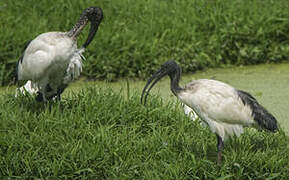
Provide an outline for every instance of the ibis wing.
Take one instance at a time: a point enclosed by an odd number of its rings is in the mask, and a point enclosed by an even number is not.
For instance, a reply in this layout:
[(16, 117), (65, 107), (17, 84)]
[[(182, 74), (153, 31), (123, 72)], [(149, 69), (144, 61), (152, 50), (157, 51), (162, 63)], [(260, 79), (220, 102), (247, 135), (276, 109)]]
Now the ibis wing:
[(23, 61), (24, 53), (26, 49), (32, 40), (30, 40), (26, 42), (22, 51), (22, 54), (18, 60), (16, 66), (15, 82), (15, 84), (17, 80), (18, 82), (18, 67), (19, 63), (22, 63)]
[(252, 112), (249, 106), (245, 106), (239, 97), (235, 89), (228, 85), (219, 81), (203, 79), (204, 80), (198, 80), (193, 82), (193, 84), (179, 95), (180, 98), (185, 104), (194, 109), (195, 112), (205, 121), (208, 119), (223, 123), (236, 124), (248, 126), (255, 123), (252, 117)]

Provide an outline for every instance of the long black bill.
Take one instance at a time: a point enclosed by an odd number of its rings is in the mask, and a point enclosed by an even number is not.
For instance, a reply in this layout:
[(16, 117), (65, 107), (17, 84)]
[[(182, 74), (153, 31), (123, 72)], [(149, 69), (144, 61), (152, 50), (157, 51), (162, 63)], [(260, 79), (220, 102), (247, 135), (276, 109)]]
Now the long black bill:
[[(142, 92), (141, 100), (141, 104), (142, 102), (145, 106), (146, 103), (146, 100), (149, 93), (152, 88), (160, 79), (166, 75), (168, 74), (161, 69), (160, 70), (153, 74), (151, 78), (147, 81), (147, 83), (144, 88)], [(143, 96), (144, 98), (144, 104), (143, 101)], [(151, 85), (149, 88), (150, 83)], [(146, 92), (147, 87), (148, 89)], [(152, 85), (151, 83), (152, 81)], [(144, 95), (145, 93), (145, 97)]]
[(101, 21), (99, 22), (91, 22), (89, 35), (88, 35), (87, 39), (83, 45), (84, 49), (85, 48), (90, 44), (94, 37), (98, 29), (98, 27), (101, 22)]

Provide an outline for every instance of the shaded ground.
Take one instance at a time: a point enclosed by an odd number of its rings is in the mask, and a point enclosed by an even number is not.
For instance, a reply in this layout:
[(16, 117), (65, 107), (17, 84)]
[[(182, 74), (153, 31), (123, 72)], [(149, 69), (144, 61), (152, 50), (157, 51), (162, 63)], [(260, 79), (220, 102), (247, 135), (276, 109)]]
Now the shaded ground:
[[(288, 133), (289, 133), (288, 107), (289, 107), (289, 64), (266, 64), (264, 65), (251, 66), (217, 69), (211, 69), (193, 74), (187, 74), (183, 76), (181, 84), (185, 84), (189, 82), (193, 79), (203, 78), (220, 80), (234, 86), (235, 88), (244, 90), (250, 93), (265, 107), (275, 116), (283, 129)], [(98, 88), (111, 88), (116, 91), (122, 89), (124, 94), (126, 95), (129, 86), (130, 91), (129, 93), (137, 92), (141, 93), (142, 89), (146, 83), (145, 81), (121, 80), (117, 82), (109, 83), (102, 81), (88, 81), (80, 80), (72, 84), (66, 91), (64, 95), (71, 92), (76, 92), (84, 86), (89, 86), (94, 85)], [(152, 93), (159, 94), (165, 99), (176, 99), (170, 91), (169, 79), (167, 78), (158, 83), (152, 91)], [(14, 92), (15, 87), (2, 87), (0, 90), (0, 94), (3, 93)]]

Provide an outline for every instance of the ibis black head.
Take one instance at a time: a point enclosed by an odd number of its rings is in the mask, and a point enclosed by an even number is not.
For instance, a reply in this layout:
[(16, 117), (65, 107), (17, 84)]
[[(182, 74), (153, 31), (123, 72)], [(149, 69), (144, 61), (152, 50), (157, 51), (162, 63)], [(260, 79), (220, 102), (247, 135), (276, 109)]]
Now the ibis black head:
[(91, 42), (94, 37), (103, 18), (103, 12), (101, 8), (97, 7), (89, 7), (84, 10), (82, 14), (83, 14), (83, 16), (87, 17), (87, 18), (90, 22), (91, 23), (90, 30), (89, 34), (87, 39), (83, 45), (84, 48), (86, 48)]
[[(167, 75), (171, 78), (171, 84), (175, 84), (177, 89), (178, 87), (178, 83), (180, 75), (180, 68), (176, 62), (172, 60), (170, 60), (162, 64), (160, 69), (152, 75), (152, 76), (147, 82), (142, 92), (141, 100), (141, 104), (143, 101), (143, 97), (146, 92), (146, 94), (144, 100), (144, 104), (146, 103), (146, 99), (149, 93), (149, 92), (156, 83), (162, 78)], [(172, 81), (175, 79), (176, 81), (177, 82)], [(172, 91), (174, 92), (173, 86)], [(152, 85), (149, 87), (150, 83)], [(146, 91), (147, 87), (149, 89)], [(176, 77), (178, 78), (174, 78), (175, 77)]]
[(97, 7), (88, 7), (90, 8), (86, 8), (83, 12), (83, 14), (87, 17), (90, 22), (94, 22), (96, 21), (100, 22), (101, 21), (103, 17), (103, 13), (101, 8)]

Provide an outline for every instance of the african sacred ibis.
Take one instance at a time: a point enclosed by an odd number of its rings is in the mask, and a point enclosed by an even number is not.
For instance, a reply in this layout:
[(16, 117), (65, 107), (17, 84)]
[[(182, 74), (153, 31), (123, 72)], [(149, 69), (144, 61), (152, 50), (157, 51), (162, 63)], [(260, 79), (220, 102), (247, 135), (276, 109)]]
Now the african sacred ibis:
[[(16, 80), (28, 80), (26, 84), (18, 90), (23, 93), (26, 91), (31, 94), (37, 94), (36, 100), (41, 101), (46, 101), (56, 96), (59, 101), (60, 99), (60, 95), (70, 82), (79, 76), (82, 69), (82, 54), (87, 46), (90, 44), (94, 37), (103, 18), (103, 13), (101, 8), (97, 7), (89, 7), (83, 11), (78, 22), (73, 27), (69, 32), (49, 32), (41, 34), (27, 44), (23, 54), (20, 58), (17, 65)], [(86, 40), (82, 47), (78, 49), (77, 46), (77, 38), (80, 33), (89, 21), (90, 23), (90, 31)]]
[(181, 73), (181, 69), (176, 62), (171, 60), (164, 63), (158, 71), (154, 73), (145, 86), (142, 93), (141, 102), (145, 104), (149, 92), (156, 83), (163, 77), (167, 75), (170, 77), (171, 85), (171, 90), (175, 96), (180, 99), (181, 102), (193, 109), (196, 113), (209, 127), (212, 132), (216, 134), (217, 138), (217, 146), (218, 152), (217, 161), (219, 165), (221, 163), (222, 153), (224, 146), (224, 142), (227, 138), (235, 135), (238, 136), (243, 133), (243, 127), (251, 127), (263, 129), (273, 132), (277, 131), (277, 122), (274, 116), (258, 103), (256, 99), (248, 93), (241, 90), (238, 90), (229, 85), (219, 81), (206, 79), (193, 80), (184, 87), (180, 87), (179, 84)]

